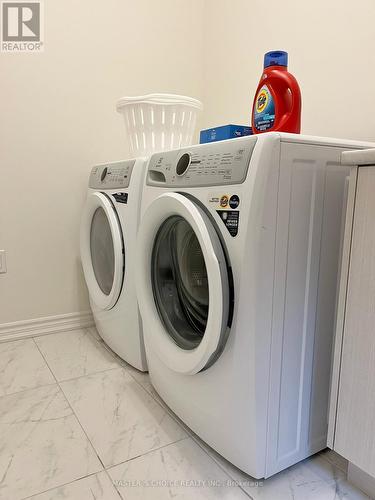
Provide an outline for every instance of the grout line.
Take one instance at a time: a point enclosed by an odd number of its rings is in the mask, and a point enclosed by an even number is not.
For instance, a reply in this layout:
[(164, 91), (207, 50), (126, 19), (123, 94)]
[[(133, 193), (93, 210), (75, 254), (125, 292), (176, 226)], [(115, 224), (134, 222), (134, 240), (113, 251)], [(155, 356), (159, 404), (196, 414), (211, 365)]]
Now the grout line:
[[(237, 480), (230, 472), (225, 469), (223, 465), (212, 456), (210, 454), (206, 447), (209, 446), (205, 443), (200, 441), (200, 439), (197, 435), (197, 437), (199, 441), (194, 437), (196, 436), (191, 436), (191, 438), (203, 451), (229, 478), (236, 482), (238, 482), (238, 478)], [(254, 498), (243, 488), (238, 484), (237, 487), (241, 490), (252, 500), (254, 500)], [(262, 480), (258, 480), (249, 475), (248, 475), (242, 471), (239, 471), (243, 474), (246, 474), (250, 480), (254, 481), (255, 482), (264, 481), (264, 479)], [(229, 464), (234, 467), (236, 467), (232, 464)], [(222, 459), (226, 460), (223, 456)], [(205, 444), (206, 446), (202, 445)]]
[[(105, 349), (118, 362), (119, 366), (59, 381), (58, 381), (53, 372), (45, 357), (41, 351), (35, 339), (41, 336), (31, 337), (52, 375), (56, 383), (47, 384), (33, 388), (29, 388), (9, 395), (16, 394), (43, 387), (57, 385), (62, 393), (78, 422), (82, 430), (103, 468), (101, 471), (94, 472), (50, 489), (44, 491), (50, 491), (73, 483), (98, 474), (101, 472), (105, 472), (117, 494), (122, 498), (119, 492), (113, 483), (108, 471), (144, 456), (188, 439), (191, 439), (224, 473), (224, 474), (235, 482), (238, 480), (231, 473), (226, 470), (224, 466), (211, 455), (203, 442), (200, 442), (200, 438), (193, 433), (187, 426), (163, 401), (158, 394), (148, 390), (133, 374), (132, 367), (109, 348), (105, 342), (101, 338), (97, 338), (88, 328), (79, 329), (82, 330)], [(123, 369), (143, 390), (149, 396), (178, 424), (187, 435), (179, 440), (169, 443), (108, 467), (105, 466), (88, 436), (73, 408), (65, 394), (60, 384), (108, 371), (112, 371), (118, 369)], [(345, 473), (341, 467), (321, 453), (322, 458), (331, 466)], [(253, 497), (239, 485), (237, 486), (248, 497), (253, 500)], [(44, 492), (40, 492), (30, 497), (24, 497), (24, 500), (30, 499)], [(253, 480), (258, 481), (250, 476), (248, 477)]]
[(123, 500), (123, 498), (120, 493), (119, 491), (114, 484), (114, 481), (110, 476), (107, 469), (104, 469), (104, 471), (108, 478), (113, 488), (120, 499)]
[(103, 347), (115, 360), (121, 364), (125, 363), (127, 364), (124, 360), (117, 355), (106, 343), (99, 335), (99, 338), (96, 337), (95, 334), (88, 330), (86, 330), (87, 335), (91, 336), (92, 339), (97, 343)]
[(90, 337), (95, 343), (100, 345), (105, 348), (112, 354), (112, 351), (109, 349), (107, 349), (107, 345), (103, 339), (101, 338), (99, 334), (95, 335), (89, 328), (87, 328), (83, 330), (85, 334), (86, 335)]
[[(100, 462), (103, 467), (103, 470), (106, 471), (107, 469), (97, 452), (93, 444), (88, 436), (79, 419), (68, 399), (64, 391), (59, 382), (56, 378), (52, 370), (43, 354), (37, 346), (42, 356), (53, 376), (59, 388), (67, 402), (77, 420), (85, 435), (92, 447)], [(151, 450), (147, 452), (120, 463), (109, 467), (110, 468), (114, 467), (121, 464), (140, 457), (157, 450), (184, 440), (191, 437), (187, 434), (184, 438)], [(126, 366), (120, 366), (104, 371), (123, 370), (127, 372), (125, 373), (131, 374), (130, 370), (126, 369)], [(132, 377), (138, 385), (140, 385), (147, 394), (152, 397), (152, 395), (133, 377)], [(167, 413), (166, 409), (154, 398), (153, 398), (164, 410)], [(76, 378), (81, 378), (89, 376), (89, 375), (85, 375)], [(104, 373), (102, 372), (97, 372), (92, 374), (93, 376), (97, 373)], [(77, 380), (75, 379), (69, 379), (72, 380)], [(35, 341), (33, 342), (37, 345)], [(66, 381), (61, 381), (62, 383)]]
[(126, 371), (133, 379), (145, 392), (151, 396), (152, 396), (152, 393), (147, 390), (144, 386), (133, 374), (132, 370), (125, 366), (123, 367)]
[[(159, 395), (147, 390), (145, 386), (134, 376), (131, 367), (129, 370), (129, 364), (112, 351), (108, 345), (100, 338), (96, 338), (94, 334), (87, 328), (84, 328), (85, 333), (89, 335), (107, 351), (119, 364), (119, 366), (98, 372), (83, 375), (69, 379), (58, 381), (34, 338), (32, 339), (36, 345), (63, 395), (71, 409), (85, 435), (92, 447), (97, 457), (113, 486), (120, 498), (122, 498), (119, 492), (113, 483), (108, 471), (116, 467), (162, 449), (183, 441), (189, 439), (199, 446), (208, 457), (212, 461), (223, 471), (226, 476), (236, 482), (237, 480), (228, 473), (208, 452), (192, 435), (192, 431), (179, 418), (161, 399)], [(174, 421), (186, 434), (186, 436), (178, 440), (148, 451), (117, 464), (106, 467), (99, 456), (68, 399), (60, 384), (66, 382), (108, 371), (112, 371), (117, 369), (122, 369), (127, 372), (142, 390), (156, 402)], [(65, 484), (66, 485), (76, 481), (102, 472), (103, 471), (99, 471)], [(253, 498), (240, 486), (236, 486), (245, 493), (246, 496), (253, 500)], [(57, 487), (65, 486), (63, 485)]]
[[(190, 439), (194, 441), (204, 452), (226, 475), (226, 476), (234, 481), (238, 480), (230, 474), (224, 467), (211, 456), (208, 452), (195, 438), (192, 434), (193, 432), (164, 402), (160, 397), (161, 396), (155, 397), (154, 393), (150, 392), (133, 376), (131, 371), (129, 369), (129, 373), (137, 383), (141, 386), (143, 390), (155, 400), (163, 410), (167, 412), (170, 417), (186, 432), (187, 436), (186, 438), (183, 438), (177, 442), (181, 441), (185, 439)], [(251, 500), (254, 500), (252, 496), (248, 492), (238, 485), (237, 487), (241, 489)], [(257, 481), (253, 477), (249, 476), (252, 480)]]
[[(99, 338), (99, 339), (95, 338), (95, 335), (88, 330), (88, 334), (92, 336), (98, 343), (102, 344), (104, 348), (108, 351), (119, 364), (118, 368), (121, 368), (125, 370), (142, 389), (156, 401), (159, 402), (154, 396), (152, 392), (148, 391), (144, 386), (133, 374), (133, 370), (137, 370), (119, 356), (105, 343), (103, 339)], [(146, 372), (138, 371), (142, 374), (149, 374)]]
[[(98, 333), (99, 338), (96, 338), (94, 334), (87, 328), (88, 334), (92, 336), (97, 342), (102, 343), (105, 349), (112, 354), (112, 355), (120, 365), (133, 379), (143, 390), (148, 395), (168, 414), (187, 435), (186, 437), (172, 443), (150, 451), (116, 465), (109, 467), (109, 469), (113, 468), (119, 465), (135, 459), (162, 448), (187, 439), (193, 440), (220, 469), (232, 480), (237, 481), (196, 441), (192, 435), (192, 431), (188, 427), (164, 402), (157, 393), (149, 390), (139, 381), (133, 373), (132, 366), (129, 370), (130, 365), (116, 354), (104, 341)], [(244, 489), (239, 486), (236, 486), (239, 488), (252, 500), (254, 499)]]
[(10, 396), (17, 394), (17, 395), (25, 392), (34, 390), (45, 387), (54, 386), (56, 385), (56, 382), (51, 382), (51, 383), (39, 385), (34, 387), (31, 387), (17, 391), (10, 393), (0, 395), (0, 399), (5, 397)]
[[(92, 442), (91, 441), (77, 415), (74, 409), (70, 403), (65, 393), (59, 384), (60, 389), (63, 395), (67, 401), (73, 413), (76, 418), (78, 423), (91, 446), (101, 465), (103, 469), (102, 470), (106, 469), (105, 468), (104, 464), (101, 459)], [(96, 471), (99, 472), (101, 471)]]
[(29, 336), (17, 339), (11, 340), (9, 342), (18, 340), (37, 339), (45, 337), (48, 337), (52, 335), (74, 333), (79, 331), (83, 331), (92, 327), (81, 326), (83, 327), (79, 327), (65, 330), (66, 329), (60, 330), (52, 331), (45, 333), (41, 333), (34, 335), (29, 335)]
[(144, 453), (142, 453), (138, 455), (123, 461), (109, 466), (105, 469), (107, 471), (115, 468), (119, 466), (133, 461), (146, 456), (152, 453), (168, 447), (176, 444), (183, 441), (191, 438), (190, 436), (186, 436), (173, 442), (166, 444), (150, 450)]
[[(65, 379), (61, 380), (57, 380), (44, 355), (41, 351), (41, 349), (36, 340), (39, 337), (33, 337), (29, 340), (33, 340), (47, 365), (51, 372), (55, 380), (59, 383), (65, 382), (78, 379), (84, 377), (97, 374), (98, 373), (103, 373), (103, 372), (121, 368), (121, 366), (117, 366), (98, 371), (83, 374), (76, 377), (72, 377)], [(80, 329), (86, 334), (91, 336), (93, 340), (97, 343), (113, 356), (113, 352), (107, 349), (107, 347), (103, 340), (96, 339), (89, 331), (85, 329)], [(48, 335), (54, 335), (52, 333)]]
[(104, 370), (97, 371), (89, 373), (66, 379), (65, 379), (58, 381), (59, 384), (71, 381), (76, 380), (83, 378), (92, 376), (110, 371), (121, 369), (121, 367), (116, 366), (116, 367), (104, 369)]
[[(209, 445), (200, 440), (199, 436), (194, 433), (164, 402), (159, 396), (160, 399), (154, 398), (158, 403), (176, 422), (187, 434), (189, 438), (193, 440), (203, 451), (226, 475), (229, 478), (236, 482), (238, 480), (227, 471), (213, 456), (211, 456), (206, 447), (210, 446)], [(248, 492), (238, 485), (237, 487), (241, 489), (251, 500), (253, 499)], [(256, 482), (257, 480), (248, 475), (247, 475), (250, 479)], [(246, 474), (242, 470), (241, 473)], [(226, 459), (223, 457), (224, 461)]]
[(94, 472), (73, 480), (56, 486), (40, 492), (36, 493), (31, 496), (26, 497), (22, 497), (22, 499), (20, 500), (27, 500), (32, 499), (42, 494), (47, 493), (56, 489), (65, 487), (90, 477), (95, 476), (106, 471), (102, 471)]
[[(72, 412), (76, 419), (83, 432), (91, 446), (99, 461), (102, 466), (103, 470), (105, 469), (104, 465), (96, 450), (88, 436), (71, 404), (70, 403), (59, 382), (56, 378), (52, 370), (43, 354), (40, 350), (38, 345), (37, 344), (34, 339), (35, 344), (36, 344), (38, 349), (52, 374), (60, 390), (72, 411)], [(101, 471), (96, 471), (99, 472)]]
[(155, 390), (155, 392), (150, 391), (133, 375), (131, 370), (127, 370), (127, 372), (140, 387), (166, 412), (187, 434), (190, 437), (190, 430), (184, 422), (174, 413), (172, 409), (168, 407)]
[[(134, 369), (137, 370), (134, 367), (124, 360), (110, 348), (106, 342), (102, 339), (97, 331), (96, 329), (96, 331), (99, 338), (98, 339), (94, 333), (93, 333), (88, 329), (86, 329), (88, 335), (90, 336), (99, 344), (110, 354), (111, 354), (115, 361), (123, 368), (130, 372)], [(147, 372), (143, 372), (139, 370), (140, 373), (149, 373)]]
[[(144, 453), (132, 458), (111, 466), (105, 469), (108, 474), (108, 471), (116, 468), (117, 467), (133, 461), (146, 456), (152, 453), (171, 446), (186, 440), (189, 440), (193, 442), (202, 449), (202, 450), (208, 457), (211, 461), (223, 471), (227, 478), (237, 482), (237, 479), (233, 478), (229, 473), (218, 464), (214, 458), (210, 456), (205, 449), (200, 446), (198, 442), (190, 435), (189, 435), (176, 441), (159, 447), (148, 451), (148, 452)], [(238, 488), (243, 491), (243, 493), (252, 500), (254, 500), (247, 491), (246, 491), (238, 485), (232, 487), (234, 488)], [(113, 485), (113, 480), (110, 475), (109, 477)], [(252, 478), (254, 481), (258, 481)]]
[[(89, 327), (85, 327), (83, 330), (94, 339), (99, 343), (104, 343), (104, 341), (98, 332), (95, 326), (91, 326)], [(96, 333), (93, 332), (92, 328), (94, 328)]]
[[(126, 362), (119, 357), (107, 346), (103, 340), (97, 338), (90, 332), (88, 328), (75, 329), (80, 330), (91, 336), (93, 340), (100, 344), (119, 364), (119, 366), (63, 380), (58, 380), (46, 358), (38, 344), (37, 340), (40, 336), (29, 337), (36, 347), (45, 363), (55, 382), (34, 387), (1, 396), (2, 397), (50, 386), (57, 386), (66, 401), (78, 423), (78, 424), (101, 465), (102, 469), (85, 475), (62, 484), (58, 484), (53, 487), (48, 489), (23, 498), (23, 500), (31, 499), (37, 496), (75, 483), (91, 477), (96, 476), (102, 472), (106, 474), (118, 496), (122, 498), (119, 492), (115, 486), (113, 480), (110, 476), (108, 471), (127, 463), (181, 442), (189, 439), (198, 445), (214, 463), (222, 469), (226, 476), (231, 477), (201, 445), (191, 435), (190, 430), (160, 398), (157, 394), (150, 391), (134, 376), (132, 370)], [(122, 368), (136, 382), (138, 386), (162, 408), (186, 434), (185, 437), (164, 445), (147, 451), (136, 456), (116, 464), (106, 467), (102, 461), (94, 446), (81, 423), (73, 407), (70, 403), (61, 385), (62, 383), (110, 371), (117, 370)], [(245, 495), (251, 498), (246, 491), (244, 491)]]
[[(192, 439), (206, 454), (226, 475), (230, 479), (237, 481), (232, 475), (227, 472), (225, 468), (212, 457), (208, 452), (192, 435), (192, 430), (174, 413), (172, 409), (168, 407), (157, 393), (147, 390), (145, 386), (133, 375), (133, 371), (129, 364), (117, 355), (104, 341), (101, 337), (97, 338), (95, 336), (88, 328), (87, 333), (93, 337), (97, 342), (101, 343), (106, 350), (118, 361), (121, 368), (125, 370), (142, 389), (168, 414), (187, 435), (186, 437), (174, 442), (155, 449), (115, 465), (109, 467), (109, 469), (138, 458), (154, 451), (184, 440), (187, 439)], [(240, 486), (236, 486), (239, 488), (252, 500), (254, 499), (249, 494), (249, 493)], [(150, 378), (148, 374), (149, 380), (150, 382)], [(251, 476), (248, 477), (252, 479)]]

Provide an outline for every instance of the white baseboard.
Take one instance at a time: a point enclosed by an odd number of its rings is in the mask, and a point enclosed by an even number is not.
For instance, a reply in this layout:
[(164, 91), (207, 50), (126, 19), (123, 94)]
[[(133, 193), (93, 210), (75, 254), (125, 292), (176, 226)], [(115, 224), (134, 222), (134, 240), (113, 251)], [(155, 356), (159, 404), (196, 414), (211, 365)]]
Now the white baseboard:
[(45, 317), (8, 323), (4, 324), (0, 324), (0, 342), (20, 339), (54, 333), (67, 331), (81, 328), (85, 328), (95, 325), (91, 311), (85, 311), (83, 312), (71, 313), (54, 316)]

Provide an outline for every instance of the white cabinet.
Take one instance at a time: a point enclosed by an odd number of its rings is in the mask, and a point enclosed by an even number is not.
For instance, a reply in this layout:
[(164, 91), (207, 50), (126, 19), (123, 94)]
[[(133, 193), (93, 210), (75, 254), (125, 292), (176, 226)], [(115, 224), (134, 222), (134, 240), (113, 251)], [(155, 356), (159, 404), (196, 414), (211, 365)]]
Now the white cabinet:
[[(372, 153), (373, 165), (353, 167), (351, 172), (349, 190), (342, 260), (342, 267), (338, 308), (330, 407), (329, 436), (329, 445), (356, 466), (375, 478), (375, 154)], [(345, 152), (342, 157), (348, 162), (356, 158)]]

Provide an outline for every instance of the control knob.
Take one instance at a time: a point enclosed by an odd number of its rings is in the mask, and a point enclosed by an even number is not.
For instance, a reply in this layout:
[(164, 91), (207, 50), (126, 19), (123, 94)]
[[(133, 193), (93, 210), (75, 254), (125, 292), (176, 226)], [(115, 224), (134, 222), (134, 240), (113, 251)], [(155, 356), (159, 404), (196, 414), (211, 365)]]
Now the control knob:
[(184, 175), (190, 164), (191, 160), (190, 154), (188, 153), (184, 153), (179, 159), (176, 166), (176, 171), (177, 175), (181, 176)]

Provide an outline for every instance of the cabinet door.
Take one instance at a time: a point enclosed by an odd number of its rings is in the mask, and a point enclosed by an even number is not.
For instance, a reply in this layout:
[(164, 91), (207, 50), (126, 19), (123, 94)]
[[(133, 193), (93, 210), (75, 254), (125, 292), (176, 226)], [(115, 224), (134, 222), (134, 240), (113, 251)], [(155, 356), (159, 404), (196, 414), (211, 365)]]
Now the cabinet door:
[(370, 475), (375, 476), (375, 167), (360, 167), (358, 171), (358, 176), (354, 215), (350, 264), (348, 283), (342, 354), (334, 449)]

